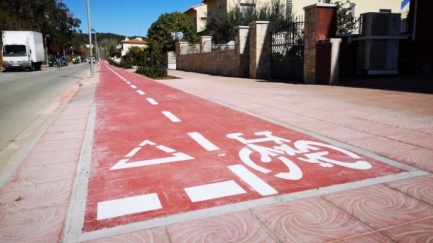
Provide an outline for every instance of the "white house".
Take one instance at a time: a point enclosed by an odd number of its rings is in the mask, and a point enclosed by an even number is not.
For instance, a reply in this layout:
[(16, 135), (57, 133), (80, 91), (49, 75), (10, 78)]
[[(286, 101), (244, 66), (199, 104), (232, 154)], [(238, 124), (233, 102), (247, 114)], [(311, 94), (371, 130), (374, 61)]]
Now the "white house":
[(135, 46), (137, 47), (148, 48), (148, 43), (145, 41), (140, 37), (138, 37), (134, 39), (130, 39), (127, 37), (125, 37), (125, 40), (122, 40), (119, 45), (118, 48), (121, 52), (121, 55), (122, 57), (126, 55), (129, 50), (129, 48)]

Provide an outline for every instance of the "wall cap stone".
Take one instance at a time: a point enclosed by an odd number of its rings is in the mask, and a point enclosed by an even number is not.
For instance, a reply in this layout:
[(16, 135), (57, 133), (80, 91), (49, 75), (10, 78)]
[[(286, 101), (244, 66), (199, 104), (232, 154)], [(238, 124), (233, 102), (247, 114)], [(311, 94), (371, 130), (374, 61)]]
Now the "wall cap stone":
[(320, 3), (316, 3), (318, 4), (314, 4), (306, 6), (302, 9), (306, 10), (312, 8), (318, 7), (322, 7), (337, 8), (337, 5), (336, 4)]
[(248, 29), (251, 27), (247, 26), (237, 26), (233, 28), (236, 30), (237, 29)]
[(248, 25), (257, 24), (269, 24), (272, 22), (268, 21), (254, 21), (252, 22)]

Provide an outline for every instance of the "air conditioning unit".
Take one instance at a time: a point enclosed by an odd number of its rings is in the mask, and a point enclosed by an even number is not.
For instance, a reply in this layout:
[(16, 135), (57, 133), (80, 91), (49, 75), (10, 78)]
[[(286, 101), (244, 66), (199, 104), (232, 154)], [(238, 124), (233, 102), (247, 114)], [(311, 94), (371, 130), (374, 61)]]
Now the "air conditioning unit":
[(367, 13), (361, 14), (361, 36), (396, 36), (400, 35), (400, 31), (401, 13), (384, 13), (376, 12), (374, 13)]
[(398, 62), (399, 40), (382, 40), (368, 39), (359, 41), (358, 56), (357, 63), (357, 67), (358, 71), (363, 72), (369, 74), (398, 74)]

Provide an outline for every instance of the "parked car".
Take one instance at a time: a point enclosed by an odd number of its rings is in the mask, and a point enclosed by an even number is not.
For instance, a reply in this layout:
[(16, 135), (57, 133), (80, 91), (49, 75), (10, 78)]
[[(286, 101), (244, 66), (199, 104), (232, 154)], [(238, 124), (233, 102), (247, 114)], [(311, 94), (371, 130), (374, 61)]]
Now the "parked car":
[(72, 58), (73, 65), (74, 64), (82, 63), (81, 62), (81, 57), (80, 56), (76, 56)]
[(49, 64), (48, 62), (49, 67), (52, 67), (57, 65), (57, 62), (55, 57), (53, 57), (49, 59)]
[[(96, 64), (96, 61), (94, 57), (91, 57), (91, 58), (94, 64), (95, 62)], [(88, 62), (90, 65), (91, 60), (90, 62), (90, 57), (87, 59), (89, 60)]]
[[(49, 67), (57, 66), (57, 61), (55, 57), (53, 57), (49, 59), (49, 64), (48, 62)], [(68, 63), (65, 56), (62, 56), (61, 59), (61, 64), (62, 68), (64, 66), (68, 66)]]

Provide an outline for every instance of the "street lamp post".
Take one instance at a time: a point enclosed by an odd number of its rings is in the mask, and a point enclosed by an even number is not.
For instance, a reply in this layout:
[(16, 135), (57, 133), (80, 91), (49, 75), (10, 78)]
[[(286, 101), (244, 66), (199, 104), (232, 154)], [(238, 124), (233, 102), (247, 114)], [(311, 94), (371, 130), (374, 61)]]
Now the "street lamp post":
[(91, 77), (94, 77), (94, 68), (92, 58), (93, 60), (92, 47), (92, 42), (91, 27), (90, 10), (90, 5), (89, 0), (87, 0), (87, 9), (88, 27), (89, 44), (90, 52), (90, 65)]
[(96, 30), (92, 28), (91, 30), (95, 33), (95, 55), (97, 56), (97, 60), (98, 62), (100, 61), (99, 50), (98, 44), (97, 41), (97, 32)]
[(45, 41), (45, 56), (47, 66), (48, 64), (48, 57), (47, 50), (48, 48), (46, 38), (51, 36), (47, 35), (46, 35), (44, 39)]

